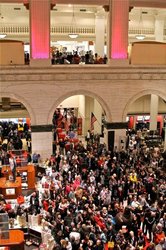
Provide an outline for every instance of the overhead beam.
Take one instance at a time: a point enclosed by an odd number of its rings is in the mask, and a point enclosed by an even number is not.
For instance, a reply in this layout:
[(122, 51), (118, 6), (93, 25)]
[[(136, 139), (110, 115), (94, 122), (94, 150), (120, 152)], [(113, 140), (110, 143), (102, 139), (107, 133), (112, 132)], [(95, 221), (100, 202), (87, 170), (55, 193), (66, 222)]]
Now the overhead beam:
[(130, 6), (139, 7), (144, 7), (159, 8), (166, 8), (166, 1), (164, 0), (129, 0), (130, 4)]
[[(147, 7), (162, 8), (166, 8), (166, 0), (129, 0), (129, 2), (130, 6), (137, 7)], [(56, 4), (64, 4), (87, 5), (109, 5), (110, 0), (75, 0), (52, 0), (52, 2), (54, 5), (56, 1)], [(29, 0), (0, 0), (0, 3), (24, 3), (24, 4), (29, 2)]]

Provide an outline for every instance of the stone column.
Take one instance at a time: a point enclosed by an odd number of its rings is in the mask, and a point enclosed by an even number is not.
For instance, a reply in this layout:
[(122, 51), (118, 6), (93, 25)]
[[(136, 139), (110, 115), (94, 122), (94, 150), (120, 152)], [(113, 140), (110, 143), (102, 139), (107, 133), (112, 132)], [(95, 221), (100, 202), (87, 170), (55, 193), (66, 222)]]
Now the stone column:
[(89, 130), (91, 126), (90, 127), (91, 121), (91, 111), (94, 111), (94, 99), (88, 96), (85, 96), (85, 119), (84, 128), (85, 136), (88, 130)]
[(108, 8), (106, 14), (107, 15), (107, 19), (106, 32), (106, 40), (107, 50), (107, 54), (108, 62), (110, 62), (110, 53), (111, 49), (110, 34), (110, 24), (111, 26), (110, 21), (110, 13)]
[(30, 0), (30, 36), (31, 52), (31, 56), (30, 65), (35, 66), (46, 66), (51, 64), (50, 55), (50, 0)]
[(85, 126), (85, 96), (83, 95), (79, 95), (79, 111), (78, 109), (79, 117), (83, 118), (82, 119), (82, 135), (86, 135)]
[(126, 144), (126, 129), (116, 129), (114, 130), (115, 134), (114, 149), (115, 147), (119, 150), (122, 150), (120, 149), (125, 148)]
[(160, 11), (158, 11), (158, 15), (155, 16), (155, 40), (159, 42), (163, 42), (164, 40), (164, 29), (165, 17), (163, 12), (162, 14), (162, 10)]
[[(158, 105), (159, 97), (156, 95), (151, 95), (150, 113), (150, 130), (157, 130), (157, 121), (158, 109)], [(164, 15), (162, 15), (162, 11), (157, 13), (159, 14), (156, 16), (155, 23), (155, 37), (156, 41), (161, 42), (163, 42), (164, 38)]]
[(33, 125), (31, 126), (32, 134), (31, 132), (32, 140), (32, 154), (35, 153), (40, 154), (41, 158), (42, 161), (51, 156), (53, 151), (53, 140), (52, 125)]
[(102, 120), (101, 122), (102, 118), (102, 108), (100, 104), (97, 100), (94, 100), (94, 112), (93, 112), (97, 120), (94, 124), (94, 129), (95, 135), (96, 133), (100, 135), (101, 133)]
[(158, 99), (159, 99), (157, 95), (152, 94), (151, 97), (150, 112), (150, 130), (152, 131), (156, 131), (157, 129), (157, 123), (158, 107)]
[(126, 136), (127, 122), (107, 123), (107, 122), (103, 125), (105, 125), (104, 138), (105, 143), (107, 140), (107, 146), (108, 150), (112, 150), (116, 148), (118, 149), (116, 150), (121, 150), (123, 146), (125, 149), (126, 145)]
[(105, 36), (105, 12), (103, 8), (101, 10), (100, 8), (96, 14), (95, 23), (96, 42), (95, 43), (95, 54), (96, 52), (99, 56), (103, 57), (104, 55)]
[(109, 7), (110, 14), (110, 18), (109, 43), (111, 44), (109, 53), (109, 57), (110, 61), (113, 61), (111, 63), (115, 64), (116, 62), (119, 64), (123, 63), (121, 64), (127, 63), (128, 65), (128, 38), (129, 8), (129, 0), (110, 0), (110, 9)]

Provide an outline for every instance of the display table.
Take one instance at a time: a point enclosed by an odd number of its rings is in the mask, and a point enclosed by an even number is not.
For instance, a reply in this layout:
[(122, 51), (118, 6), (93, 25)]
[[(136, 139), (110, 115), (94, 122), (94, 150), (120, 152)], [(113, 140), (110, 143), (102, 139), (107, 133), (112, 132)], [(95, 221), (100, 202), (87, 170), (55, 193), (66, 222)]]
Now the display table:
[(3, 194), (5, 199), (15, 199), (19, 196), (18, 195), (22, 194), (21, 183), (21, 177), (17, 177), (15, 182), (13, 182), (8, 180), (4, 177), (0, 178), (0, 193)]
[[(35, 169), (34, 165), (26, 165), (28, 166), (17, 167), (16, 169), (17, 175), (19, 174), (22, 176), (20, 177), (26, 177), (22, 175), (24, 174), (24, 172), (27, 177), (27, 178), (26, 182), (28, 186), (26, 187), (29, 189), (34, 189), (35, 187)], [(4, 176), (4, 177), (8, 178), (7, 174), (11, 174), (11, 171), (9, 166), (3, 166), (2, 169), (2, 173)], [(22, 179), (22, 183), (24, 182), (23, 178)]]
[(6, 247), (10, 247), (10, 250), (24, 250), (24, 233), (22, 231), (18, 230), (9, 230), (9, 239), (0, 239), (0, 246)]

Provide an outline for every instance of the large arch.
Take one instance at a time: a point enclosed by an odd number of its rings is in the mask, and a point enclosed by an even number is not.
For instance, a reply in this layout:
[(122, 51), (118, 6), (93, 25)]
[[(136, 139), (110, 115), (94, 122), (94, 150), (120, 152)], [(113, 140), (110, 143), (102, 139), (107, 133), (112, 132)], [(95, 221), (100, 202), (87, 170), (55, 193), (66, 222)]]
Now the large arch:
[(84, 90), (80, 89), (81, 90), (71, 91), (66, 93), (56, 100), (52, 107), (48, 113), (47, 124), (52, 124), (52, 118), (55, 111), (55, 107), (56, 107), (63, 101), (71, 96), (78, 95), (83, 95), (91, 97), (96, 99), (100, 104), (104, 110), (106, 114), (107, 120), (110, 121), (111, 121), (111, 114), (110, 110), (108, 106), (103, 99), (99, 96), (89, 91)]
[(140, 92), (139, 92), (135, 95), (130, 98), (125, 106), (125, 107), (122, 114), (122, 119), (124, 123), (126, 120), (127, 115), (129, 108), (129, 106), (133, 103), (138, 99), (143, 96), (148, 95), (154, 94), (160, 97), (165, 101), (166, 101), (166, 93), (156, 90), (152, 89), (147, 89), (149, 90), (144, 90)]
[(36, 124), (36, 118), (32, 108), (31, 107), (29, 103), (27, 103), (27, 102), (23, 97), (13, 93), (5, 92), (1, 92), (0, 95), (1, 98), (5, 97), (8, 98), (12, 98), (20, 102), (24, 105), (28, 112), (31, 119), (31, 124), (34, 124), (32, 125)]

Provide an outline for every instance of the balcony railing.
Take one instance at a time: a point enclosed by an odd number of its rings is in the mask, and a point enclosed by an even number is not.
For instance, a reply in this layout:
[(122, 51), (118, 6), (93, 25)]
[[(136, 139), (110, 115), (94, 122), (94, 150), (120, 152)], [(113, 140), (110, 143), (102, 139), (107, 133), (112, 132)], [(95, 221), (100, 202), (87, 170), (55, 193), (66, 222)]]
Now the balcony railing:
[[(64, 25), (62, 26), (58, 25), (56, 26), (52, 26), (50, 30), (51, 34), (66, 34), (76, 32), (80, 34), (88, 34), (90, 35), (95, 34), (95, 26), (82, 26), (72, 27), (68, 25)], [(9, 25), (0, 25), (0, 31), (1, 33), (14, 34), (12, 35), (16, 34), (19, 35), (26, 34), (28, 35), (30, 31), (29, 26), (25, 25), (13, 25), (7, 24)]]
[(129, 29), (129, 35), (135, 35), (139, 34), (148, 35), (154, 35), (155, 31), (154, 32), (154, 28), (146, 28), (142, 29), (138, 28), (132, 28), (134, 27), (130, 28)]
[[(52, 25), (50, 29), (51, 36), (52, 35), (57, 35), (55, 34), (62, 35), (66, 35), (70, 33), (78, 33), (81, 35), (85, 35), (94, 36), (95, 34), (95, 27), (94, 25), (88, 26), (84, 26), (78, 25), (80, 26), (73, 27), (69, 25)], [(5, 33), (11, 35), (29, 35), (30, 29), (28, 25), (20, 25), (6, 24), (4, 25), (0, 24), (0, 31), (1, 33)], [(154, 36), (155, 32), (154, 28), (143, 28), (143, 29), (131, 27), (129, 29), (129, 36), (132, 35), (140, 34), (140, 33), (148, 36)], [(166, 28), (164, 31), (164, 35), (166, 35)]]

